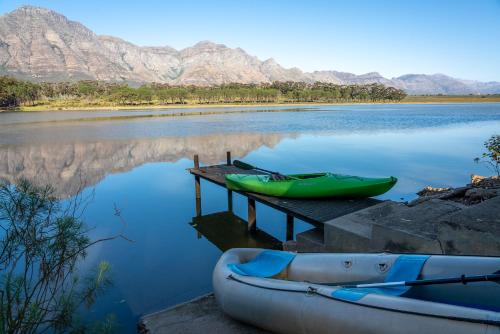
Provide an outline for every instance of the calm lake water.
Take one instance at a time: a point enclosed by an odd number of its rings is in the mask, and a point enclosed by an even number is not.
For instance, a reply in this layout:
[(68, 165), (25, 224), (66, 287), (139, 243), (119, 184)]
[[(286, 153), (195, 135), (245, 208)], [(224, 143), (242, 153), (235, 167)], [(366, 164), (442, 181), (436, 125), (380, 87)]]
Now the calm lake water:
[[(286, 173), (324, 171), (367, 176), (397, 176), (399, 183), (381, 199), (410, 200), (416, 197), (415, 192), (426, 186), (459, 186), (468, 182), (471, 174), (489, 174), (486, 166), (472, 161), (483, 152), (483, 143), (490, 135), (500, 133), (500, 104), (458, 104), (454, 105), (366, 105), (240, 108), (246, 113), (234, 113), (238, 108), (216, 110), (227, 114), (207, 115), (193, 115), (214, 108), (157, 111), (0, 113), (0, 178), (12, 182), (20, 177), (54, 185), (61, 197), (70, 198), (83, 188), (83, 197), (90, 198), (83, 217), (89, 226), (95, 227), (90, 234), (94, 238), (116, 234), (122, 230), (122, 224), (115, 214), (117, 209), (126, 225), (124, 234), (133, 241), (117, 240), (97, 245), (90, 252), (84, 267), (89, 268), (104, 260), (111, 263), (114, 285), (91, 311), (91, 318), (97, 318), (108, 313), (115, 313), (121, 326), (120, 332), (135, 333), (135, 323), (140, 315), (182, 302), (211, 291), (211, 272), (223, 249), (236, 244), (246, 245), (249, 241), (235, 238), (232, 245), (227, 243), (233, 230), (225, 229), (224, 224), (238, 225), (242, 222), (227, 213), (226, 193), (222, 188), (202, 181), (202, 218), (192, 219), (195, 214), (194, 181), (185, 169), (192, 166), (192, 156), (198, 153), (203, 164), (212, 164), (225, 161), (225, 151), (231, 151), (234, 158), (239, 158), (256, 165)], [(257, 205), (257, 222), (263, 234), (256, 239), (269, 246), (285, 238), (285, 216), (271, 209)], [(246, 201), (235, 194), (234, 213), (241, 218), (246, 219)], [(296, 233), (312, 228), (308, 224), (299, 222), (296, 226)], [(180, 112), (194, 114), (181, 117), (160, 116)]]

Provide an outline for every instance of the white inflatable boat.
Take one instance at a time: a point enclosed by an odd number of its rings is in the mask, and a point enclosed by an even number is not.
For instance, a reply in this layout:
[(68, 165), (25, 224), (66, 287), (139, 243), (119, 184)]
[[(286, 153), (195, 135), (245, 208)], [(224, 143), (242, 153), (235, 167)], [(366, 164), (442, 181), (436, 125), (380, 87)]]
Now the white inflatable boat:
[(436, 256), (385, 254), (303, 254), (257, 249), (232, 249), (223, 254), (216, 266), (213, 276), (214, 293), (221, 308), (228, 315), (243, 322), (277, 333), (297, 334), (348, 333), (420, 334), (433, 333), (445, 334), (500, 333), (500, 283), (493, 281), (416, 286), (411, 288), (404, 286), (373, 288), (358, 288), (353, 284), (436, 279), (455, 277), (465, 278), (496, 273), (500, 268), (500, 257)]

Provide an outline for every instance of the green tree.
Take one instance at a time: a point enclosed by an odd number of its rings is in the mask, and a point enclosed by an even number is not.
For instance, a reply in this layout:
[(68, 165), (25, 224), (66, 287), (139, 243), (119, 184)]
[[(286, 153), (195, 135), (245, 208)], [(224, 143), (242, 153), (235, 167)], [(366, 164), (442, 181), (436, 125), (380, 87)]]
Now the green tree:
[(486, 147), (487, 152), (483, 153), (481, 157), (475, 158), (475, 162), (479, 163), (481, 161), (485, 162), (496, 175), (500, 177), (500, 135), (492, 135), (484, 144), (485, 149)]
[(406, 96), (404, 91), (377, 83), (365, 85), (338, 85), (331, 83), (320, 82), (310, 83), (289, 81), (257, 84), (249, 84), (233, 83), (210, 86), (171, 86), (163, 84), (148, 84), (135, 89), (123, 83), (113, 83), (97, 81), (64, 82), (35, 84), (6, 77), (0, 77), (0, 107), (16, 107), (23, 104), (34, 104), (40, 99), (45, 99), (50, 101), (71, 100), (77, 104), (83, 99), (90, 103), (102, 100), (121, 105), (132, 105), (157, 103), (161, 104), (176, 103), (183, 104), (190, 102), (202, 104), (213, 103), (258, 103), (281, 102), (329, 102), (399, 101)]
[(153, 93), (151, 88), (147, 86), (141, 86), (141, 87), (135, 90), (135, 97), (138, 103), (150, 103), (153, 97)]
[(119, 237), (122, 235), (91, 241), (87, 236), (87, 230), (84, 223), (78, 217), (78, 201), (73, 201), (65, 207), (55, 196), (52, 187), (38, 187), (25, 180), (20, 180), (17, 186), (3, 184), (0, 188), (0, 226), (1, 230), (0, 253), (0, 332), (11, 334), (24, 333), (84, 331), (87, 325), (77, 322), (77, 312), (81, 306), (89, 307), (111, 282), (108, 276), (109, 266), (108, 262), (101, 262), (92, 274), (83, 278), (77, 275), (78, 264), (85, 258), (87, 251), (92, 245)]
[(32, 104), (38, 99), (40, 91), (40, 86), (31, 82), (23, 81), (8, 77), (0, 77), (0, 107), (17, 107), (22, 104)]
[(120, 87), (114, 91), (110, 98), (111, 101), (118, 102), (123, 105), (136, 104), (137, 104), (138, 100), (138, 94), (137, 94), (135, 89), (127, 86), (123, 87)]

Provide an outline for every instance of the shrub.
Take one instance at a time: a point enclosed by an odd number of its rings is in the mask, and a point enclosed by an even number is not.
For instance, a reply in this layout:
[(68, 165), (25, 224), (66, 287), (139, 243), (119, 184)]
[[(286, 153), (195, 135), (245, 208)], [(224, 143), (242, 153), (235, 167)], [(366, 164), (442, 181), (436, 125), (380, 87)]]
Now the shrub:
[(75, 200), (64, 206), (54, 195), (53, 188), (36, 186), (25, 180), (21, 180), (15, 185), (2, 184), (0, 188), (0, 333), (37, 333), (46, 331), (58, 333), (67, 331), (82, 332), (88, 325), (77, 322), (77, 314), (82, 306), (90, 307), (111, 282), (108, 274), (110, 265), (106, 262), (101, 262), (89, 276), (81, 277), (77, 274), (78, 265), (85, 257), (91, 245), (118, 237), (107, 238), (91, 241), (87, 236), (87, 230), (84, 223), (79, 219), (78, 206), (79, 201)]
[(473, 159), (478, 163), (482, 161), (487, 164), (494, 173), (498, 176), (500, 176), (500, 135), (492, 135), (484, 144), (485, 149), (486, 147), (487, 152), (483, 153), (480, 157)]

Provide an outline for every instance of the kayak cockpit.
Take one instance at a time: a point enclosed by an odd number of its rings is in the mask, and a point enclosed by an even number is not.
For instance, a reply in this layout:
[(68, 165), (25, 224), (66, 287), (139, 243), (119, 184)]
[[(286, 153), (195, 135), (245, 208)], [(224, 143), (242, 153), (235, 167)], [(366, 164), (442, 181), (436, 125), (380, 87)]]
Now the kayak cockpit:
[(329, 175), (329, 173), (314, 173), (310, 174), (298, 174), (288, 175), (296, 179), (304, 180), (311, 179), (320, 178)]

